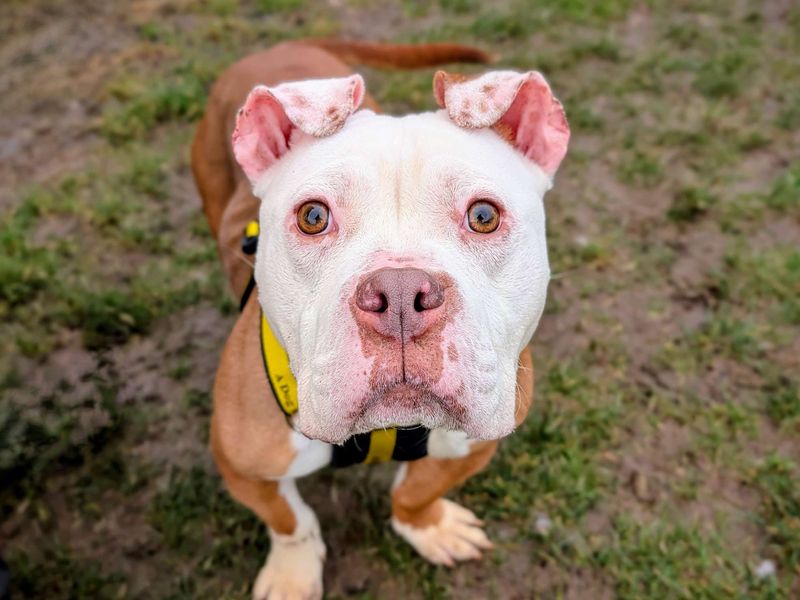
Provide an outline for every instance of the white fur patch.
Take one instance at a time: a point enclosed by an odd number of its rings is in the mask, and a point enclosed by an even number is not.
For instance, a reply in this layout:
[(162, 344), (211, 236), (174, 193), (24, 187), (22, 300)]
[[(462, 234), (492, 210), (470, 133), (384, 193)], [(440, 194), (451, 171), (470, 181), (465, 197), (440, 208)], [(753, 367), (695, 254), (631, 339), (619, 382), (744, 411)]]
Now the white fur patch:
[(458, 561), (481, 559), (481, 551), (491, 549), (492, 545), (482, 528), (482, 522), (469, 510), (447, 499), (439, 499), (443, 507), (442, 517), (439, 523), (425, 528), (415, 528), (392, 518), (391, 522), (393, 530), (410, 543), (418, 553), (431, 563), (452, 566)]
[(270, 90), (283, 107), (286, 115), (292, 123), (305, 133), (318, 137), (330, 135), (342, 127), (346, 118), (350, 116), (362, 102), (364, 95), (364, 81), (360, 75), (356, 74), (346, 78), (337, 78), (284, 83)]
[(435, 458), (458, 458), (463, 457), (469, 454), (470, 446), (470, 442), (466, 433), (459, 431), (452, 431), (437, 429), (430, 432), (428, 440), (428, 455)]
[(402, 462), (396, 472), (390, 489), (393, 491), (404, 481), (407, 474), (408, 468), (408, 462)]
[(469, 80), (450, 85), (442, 84), (443, 89), (437, 91), (437, 100), (441, 106), (446, 108), (451, 119), (461, 127), (477, 128), (493, 126), (509, 109), (526, 77), (514, 71), (492, 71), (476, 79)]
[(283, 477), (286, 479), (292, 479), (303, 477), (328, 465), (330, 462), (332, 454), (332, 445), (316, 440), (312, 440), (298, 432), (293, 430), (290, 435), (290, 440), (291, 444), (297, 453)]
[(284, 480), (279, 483), (279, 491), (291, 507), (297, 520), (297, 527), (292, 535), (281, 535), (270, 530), (271, 548), (266, 563), (259, 573), (253, 587), (252, 600), (316, 600), (322, 598), (322, 569), (326, 551), (321, 536), (318, 522), (313, 512), (301, 499), (294, 482), (290, 480)]

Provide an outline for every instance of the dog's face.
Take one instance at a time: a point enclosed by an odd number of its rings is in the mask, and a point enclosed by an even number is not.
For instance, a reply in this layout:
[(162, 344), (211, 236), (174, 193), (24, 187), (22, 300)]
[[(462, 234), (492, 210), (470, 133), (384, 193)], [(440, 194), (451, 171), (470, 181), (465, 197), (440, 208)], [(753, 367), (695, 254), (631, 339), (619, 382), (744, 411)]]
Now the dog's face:
[(538, 74), (492, 73), (474, 81), (454, 81), (444, 73), (437, 76), (435, 91), (444, 111), (396, 118), (363, 111), (351, 116), (363, 92), (360, 78), (288, 84), (272, 90), (257, 87), (240, 113), (233, 144), (237, 156), (262, 201), (256, 272), (261, 306), (287, 351), (297, 380), (300, 408), (293, 423), (306, 436), (338, 444), (353, 434), (393, 426), (459, 429), (476, 439), (500, 438), (513, 430), (517, 358), (534, 332), (544, 306), (549, 274), (542, 198), (566, 149), (569, 134), (560, 106)]

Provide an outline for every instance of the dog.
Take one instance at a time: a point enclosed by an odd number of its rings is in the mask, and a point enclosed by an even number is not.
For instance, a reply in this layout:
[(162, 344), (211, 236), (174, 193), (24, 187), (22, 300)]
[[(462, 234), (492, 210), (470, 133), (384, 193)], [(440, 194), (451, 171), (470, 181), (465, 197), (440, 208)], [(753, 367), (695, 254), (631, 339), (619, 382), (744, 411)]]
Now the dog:
[[(439, 111), (396, 117), (382, 115), (348, 62), (409, 68), (455, 62), (485, 62), (490, 58), (478, 49), (448, 44), (401, 46), (330, 41), (287, 42), (239, 61), (222, 74), (214, 86), (192, 147), (192, 171), (233, 292), (246, 295), (241, 313), (223, 350), (214, 386), (210, 446), (229, 493), (267, 524), (272, 548), (253, 586), (253, 598), (321, 598), (325, 550), (317, 518), (296, 490), (295, 480), (323, 467), (401, 459), (391, 491), (391, 527), (429, 562), (444, 565), (477, 558), (492, 546), (473, 512), (442, 496), (487, 465), (500, 441), (524, 420), (533, 399), (533, 363), (527, 347), (543, 311), (549, 277), (543, 199), (567, 150), (570, 133), (563, 108), (539, 72), (491, 71), (474, 78), (438, 71), (431, 82)], [(244, 240), (257, 243), (254, 266), (241, 247)]]

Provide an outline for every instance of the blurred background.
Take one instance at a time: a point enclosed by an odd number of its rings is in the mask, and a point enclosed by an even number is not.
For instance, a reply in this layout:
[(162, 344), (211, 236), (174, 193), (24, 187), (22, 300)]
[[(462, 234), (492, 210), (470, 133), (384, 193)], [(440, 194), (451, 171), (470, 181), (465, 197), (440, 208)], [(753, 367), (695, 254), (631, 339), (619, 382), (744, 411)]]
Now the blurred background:
[[(457, 41), (477, 44), (499, 56), (498, 67), (542, 70), (565, 105), (573, 133), (570, 152), (546, 201), (553, 277), (548, 307), (533, 345), (538, 377), (534, 410), (488, 468), (456, 494), (486, 520), (497, 549), (481, 563), (447, 571), (424, 564), (388, 527), (390, 466), (319, 473), (300, 484), (318, 514), (330, 549), (324, 577), (329, 598), (799, 598), (800, 590), (800, 5), (791, 0), (747, 1), (682, 0), (376, 1), (221, 0), (43, 1), (3, 0), (0, 12), (0, 551), (12, 568), (16, 598), (245, 598), (269, 545), (263, 526), (225, 494), (207, 451), (210, 390), (220, 350), (236, 316), (189, 172), (188, 146), (215, 74), (241, 56), (284, 39), (323, 36), (389, 41)], [(433, 109), (431, 73), (360, 70), (387, 112)]]

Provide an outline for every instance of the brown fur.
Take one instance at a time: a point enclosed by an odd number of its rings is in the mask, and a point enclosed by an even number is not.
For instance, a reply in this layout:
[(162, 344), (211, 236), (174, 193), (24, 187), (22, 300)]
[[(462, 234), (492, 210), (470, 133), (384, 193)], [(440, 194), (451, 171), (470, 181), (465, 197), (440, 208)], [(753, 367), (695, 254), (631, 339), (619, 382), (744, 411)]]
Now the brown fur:
[(223, 351), (214, 388), (214, 409), (212, 417), (210, 443), (215, 460), (222, 462), (242, 476), (253, 479), (267, 479), (279, 477), (285, 473), (296, 454), (290, 443), (291, 430), (272, 393), (262, 363), (259, 325), (260, 309), (254, 294), (235, 325)]
[(418, 45), (393, 45), (363, 42), (314, 39), (303, 42), (331, 52), (349, 64), (362, 64), (370, 66), (403, 69), (409, 69), (434, 66), (452, 62), (469, 63), (489, 63), (493, 59), (489, 54), (477, 48), (449, 43), (433, 43)]

